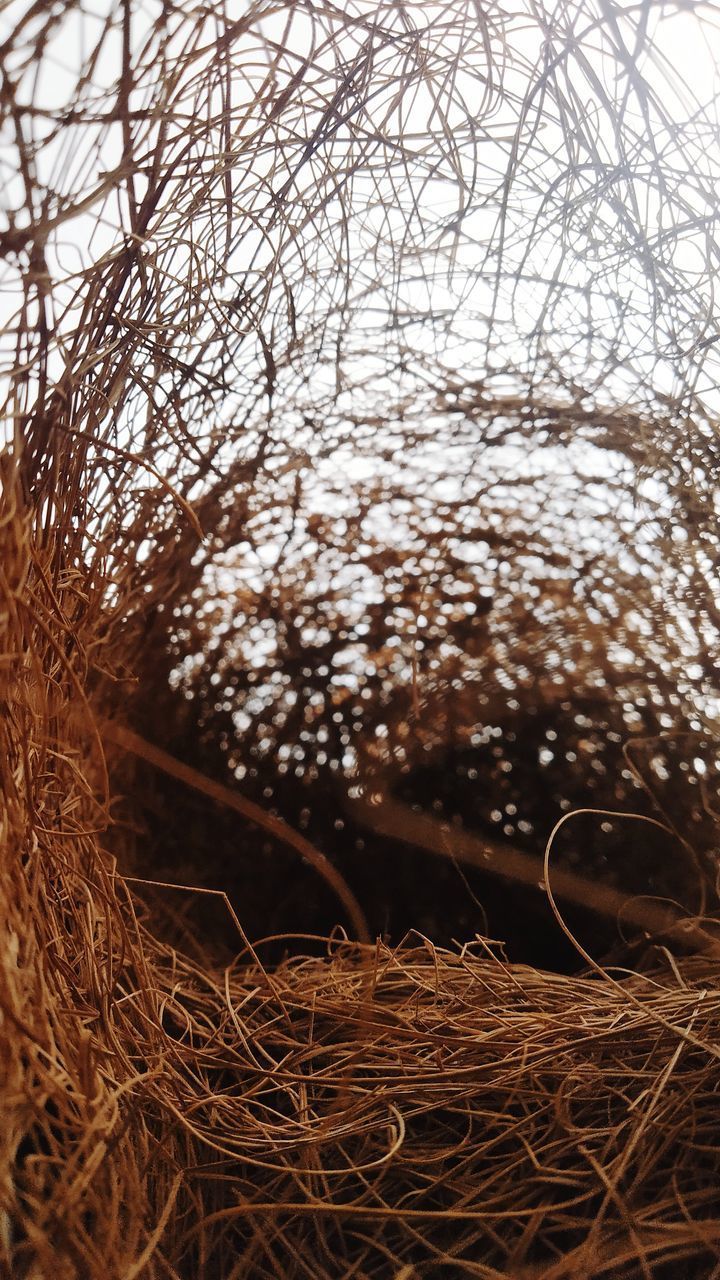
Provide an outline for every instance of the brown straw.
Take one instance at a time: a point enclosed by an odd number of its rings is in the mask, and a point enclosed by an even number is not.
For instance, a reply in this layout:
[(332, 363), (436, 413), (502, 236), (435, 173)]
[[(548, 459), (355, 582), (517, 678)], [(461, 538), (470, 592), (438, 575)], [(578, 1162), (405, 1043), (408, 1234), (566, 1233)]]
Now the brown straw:
[[(2, 437), (0, 449), (0, 1276), (21, 1280), (706, 1280), (720, 1276), (719, 994), (716, 938), (718, 603), (717, 273), (720, 172), (717, 84), (701, 74), (715, 47), (720, 6), (595, 0), (380, 3), (20, 0), (0, 11)], [(237, 818), (249, 891), (216, 890), (238, 925), (237, 954), (177, 906), (212, 857), (215, 808)], [(547, 896), (545, 934), (531, 940), (519, 906), (507, 948), (454, 918), (446, 900), (456, 863), (480, 896), (491, 886), (514, 918), (524, 884)], [(286, 846), (332, 889), (334, 917), (314, 932), (282, 871)], [(433, 898), (432, 927), (374, 941), (380, 880), (408, 912)], [(572, 903), (631, 935), (610, 965), (565, 920)], [(514, 942), (573, 942), (574, 973), (510, 962)], [(299, 913), (264, 950), (251, 902), (282, 899)]]

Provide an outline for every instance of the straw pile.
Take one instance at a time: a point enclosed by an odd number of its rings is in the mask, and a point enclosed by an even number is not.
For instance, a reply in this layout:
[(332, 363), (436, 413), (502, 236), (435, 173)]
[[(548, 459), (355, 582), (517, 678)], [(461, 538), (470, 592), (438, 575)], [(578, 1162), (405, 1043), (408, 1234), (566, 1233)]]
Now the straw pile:
[[(717, 457), (712, 271), (717, 247), (718, 117), (711, 84), (703, 97), (700, 56), (720, 10), (669, 6), (444, 4), (248, 5), (20, 3), (2, 13), (2, 360), (5, 426), (0, 463), (0, 1268), (26, 1280), (449, 1277), (720, 1277), (717, 926)], [(475, 845), (511, 870), (535, 857), (546, 930), (569, 935), (580, 972), (557, 974), (509, 960), (502, 945), (448, 920), (457, 947), (439, 946), (442, 896), (430, 931), (382, 940), (369, 880), (392, 884), (412, 917), (419, 853), (395, 859), (392, 826), (400, 805), (449, 874)], [(563, 845), (584, 773), (586, 807), (637, 814), (641, 822), (597, 812), (594, 825), (630, 867), (634, 895), (670, 840), (672, 868), (649, 887), (676, 905), (633, 899), (622, 961), (600, 965), (568, 926), (552, 882), (593, 890), (604, 854)], [(283, 857), (323, 886), (318, 931), (282, 916), (282, 938), (263, 941), (260, 902), (286, 894)], [(446, 790), (426, 804), (430, 765), (447, 781), (446, 759), (493, 791), (475, 808)], [(344, 863), (339, 848), (362, 827), (372, 857)], [(523, 799), (537, 770), (550, 807)], [(607, 905), (624, 885), (608, 874), (595, 896)], [(684, 39), (696, 85), (682, 83)], [(499, 881), (512, 918), (516, 888)]]

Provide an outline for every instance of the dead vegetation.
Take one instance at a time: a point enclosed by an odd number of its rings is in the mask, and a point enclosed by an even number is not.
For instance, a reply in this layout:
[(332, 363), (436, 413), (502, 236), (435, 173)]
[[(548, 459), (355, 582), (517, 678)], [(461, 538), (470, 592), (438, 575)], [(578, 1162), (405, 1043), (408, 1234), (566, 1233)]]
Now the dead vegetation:
[[(0, 528), (0, 1245), (4, 1273), (33, 1280), (429, 1277), (710, 1277), (720, 1274), (717, 945), (717, 352), (714, 301), (720, 128), (711, 65), (717, 5), (472, 3), (220, 4), (16, 0), (1, 13), (3, 414)], [(530, 938), (562, 938), (564, 973), (516, 962)]]

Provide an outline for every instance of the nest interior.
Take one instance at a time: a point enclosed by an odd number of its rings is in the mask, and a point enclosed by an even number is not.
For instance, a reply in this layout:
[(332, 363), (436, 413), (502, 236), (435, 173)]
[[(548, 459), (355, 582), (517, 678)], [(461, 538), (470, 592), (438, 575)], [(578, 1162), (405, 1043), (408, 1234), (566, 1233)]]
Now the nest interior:
[(347, 4), (17, 3), (0, 13), (4, 432), (0, 457), (0, 1266), (26, 1280), (240, 1280), (264, 1277), (417, 1280), (438, 1275), (535, 1280), (720, 1276), (717, 971), (718, 747), (718, 351), (714, 304), (720, 141), (713, 44), (720, 8), (608, 2)]

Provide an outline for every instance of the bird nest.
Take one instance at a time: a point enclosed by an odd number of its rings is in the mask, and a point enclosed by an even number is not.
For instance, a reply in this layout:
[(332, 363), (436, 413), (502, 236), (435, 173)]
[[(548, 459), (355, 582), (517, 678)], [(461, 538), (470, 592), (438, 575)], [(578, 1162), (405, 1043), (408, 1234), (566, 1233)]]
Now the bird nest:
[(711, 47), (718, 6), (477, 3), (218, 5), (17, 1), (0, 18), (3, 166), (0, 520), (0, 1268), (25, 1280), (248, 1280), (260, 1277), (415, 1280), (436, 1275), (535, 1280), (720, 1276), (717, 933), (718, 359), (712, 308), (720, 147)]

